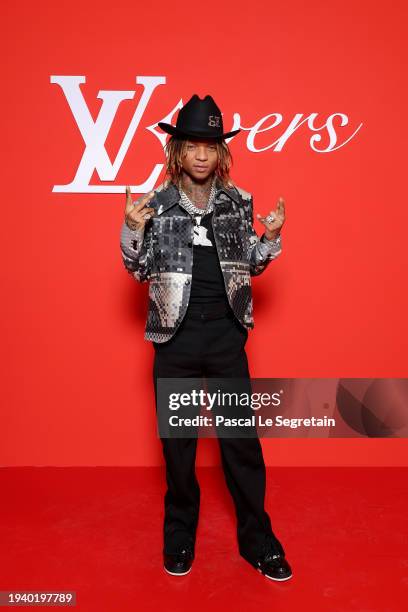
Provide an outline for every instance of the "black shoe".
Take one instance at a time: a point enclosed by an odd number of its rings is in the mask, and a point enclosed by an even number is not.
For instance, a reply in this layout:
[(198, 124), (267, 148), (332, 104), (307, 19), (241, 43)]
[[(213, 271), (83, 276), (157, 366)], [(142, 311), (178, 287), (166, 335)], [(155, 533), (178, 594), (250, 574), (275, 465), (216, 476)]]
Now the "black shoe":
[(258, 571), (267, 577), (273, 580), (282, 581), (287, 580), (292, 577), (292, 571), (290, 566), (285, 557), (280, 554), (275, 554), (269, 557), (267, 556), (263, 559), (258, 561)]
[(267, 537), (266, 542), (266, 546), (261, 556), (257, 561), (257, 570), (268, 578), (273, 580), (282, 581), (287, 580), (292, 577), (292, 571), (283, 551), (279, 551), (271, 542), (273, 542), (273, 538)]
[(175, 553), (164, 553), (164, 568), (166, 572), (172, 575), (180, 576), (185, 575), (191, 571), (192, 564), (194, 557), (194, 553), (192, 549), (189, 545), (185, 545), (179, 552)]

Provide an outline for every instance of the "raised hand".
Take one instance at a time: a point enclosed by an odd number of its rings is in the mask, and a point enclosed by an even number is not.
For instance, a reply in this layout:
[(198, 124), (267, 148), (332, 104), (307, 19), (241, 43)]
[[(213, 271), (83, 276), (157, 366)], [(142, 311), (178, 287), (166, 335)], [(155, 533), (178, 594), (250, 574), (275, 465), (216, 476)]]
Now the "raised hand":
[(126, 185), (125, 222), (131, 230), (144, 229), (146, 223), (154, 214), (154, 208), (150, 207), (146, 206), (154, 196), (156, 192), (152, 191), (145, 195), (137, 204), (133, 204), (130, 187)]
[(263, 218), (258, 212), (256, 216), (259, 220), (265, 227), (265, 235), (267, 239), (271, 240), (277, 237), (280, 233), (280, 231), (285, 221), (285, 208), (284, 199), (280, 197), (277, 204), (277, 208), (269, 212), (270, 213)]

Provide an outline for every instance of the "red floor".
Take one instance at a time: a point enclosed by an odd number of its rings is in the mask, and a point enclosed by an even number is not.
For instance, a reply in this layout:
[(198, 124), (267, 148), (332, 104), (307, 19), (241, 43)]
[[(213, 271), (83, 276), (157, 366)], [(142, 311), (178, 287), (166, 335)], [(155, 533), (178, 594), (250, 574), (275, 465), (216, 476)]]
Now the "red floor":
[[(339, 612), (406, 611), (408, 607), (407, 468), (268, 468), (267, 508), (272, 520), (273, 529), (284, 545), (294, 573), (293, 579), (280, 583), (267, 580), (238, 555), (235, 537), (235, 522), (232, 505), (220, 468), (197, 468), (202, 494), (202, 502), (195, 561), (191, 573), (184, 577), (172, 577), (163, 572), (161, 553), (162, 504), (164, 474), (161, 468), (27, 468), (0, 468), (1, 503), (0, 518), (0, 590), (74, 590), (77, 594), (76, 610), (87, 612), (173, 610), (181, 609), (246, 611), (257, 610), (292, 611), (305, 610)], [(19, 610), (34, 610), (25, 606)]]

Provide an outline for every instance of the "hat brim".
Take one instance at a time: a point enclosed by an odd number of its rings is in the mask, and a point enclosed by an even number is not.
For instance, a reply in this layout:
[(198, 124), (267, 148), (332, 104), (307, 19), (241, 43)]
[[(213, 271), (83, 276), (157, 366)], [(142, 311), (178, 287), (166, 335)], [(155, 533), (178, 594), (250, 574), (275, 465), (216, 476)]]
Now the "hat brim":
[(192, 132), (181, 130), (172, 125), (168, 123), (163, 122), (159, 122), (158, 125), (162, 130), (174, 136), (185, 137), (189, 137), (189, 136), (198, 138), (200, 137), (204, 138), (208, 138), (216, 140), (219, 139), (223, 139), (231, 137), (235, 135), (241, 131), (241, 129), (234, 130), (223, 134), (214, 135), (197, 131), (196, 132)]

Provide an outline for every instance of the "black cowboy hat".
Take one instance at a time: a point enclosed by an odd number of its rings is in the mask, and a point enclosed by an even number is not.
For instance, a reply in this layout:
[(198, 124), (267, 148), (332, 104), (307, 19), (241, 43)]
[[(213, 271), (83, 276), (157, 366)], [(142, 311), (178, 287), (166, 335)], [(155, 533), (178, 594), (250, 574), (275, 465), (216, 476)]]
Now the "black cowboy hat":
[(234, 130), (223, 134), (223, 124), (221, 111), (211, 96), (207, 95), (201, 100), (196, 93), (190, 99), (179, 111), (176, 126), (163, 122), (158, 123), (161, 129), (174, 136), (184, 137), (187, 136), (220, 139), (224, 139), (232, 136), (241, 131), (240, 129)]

